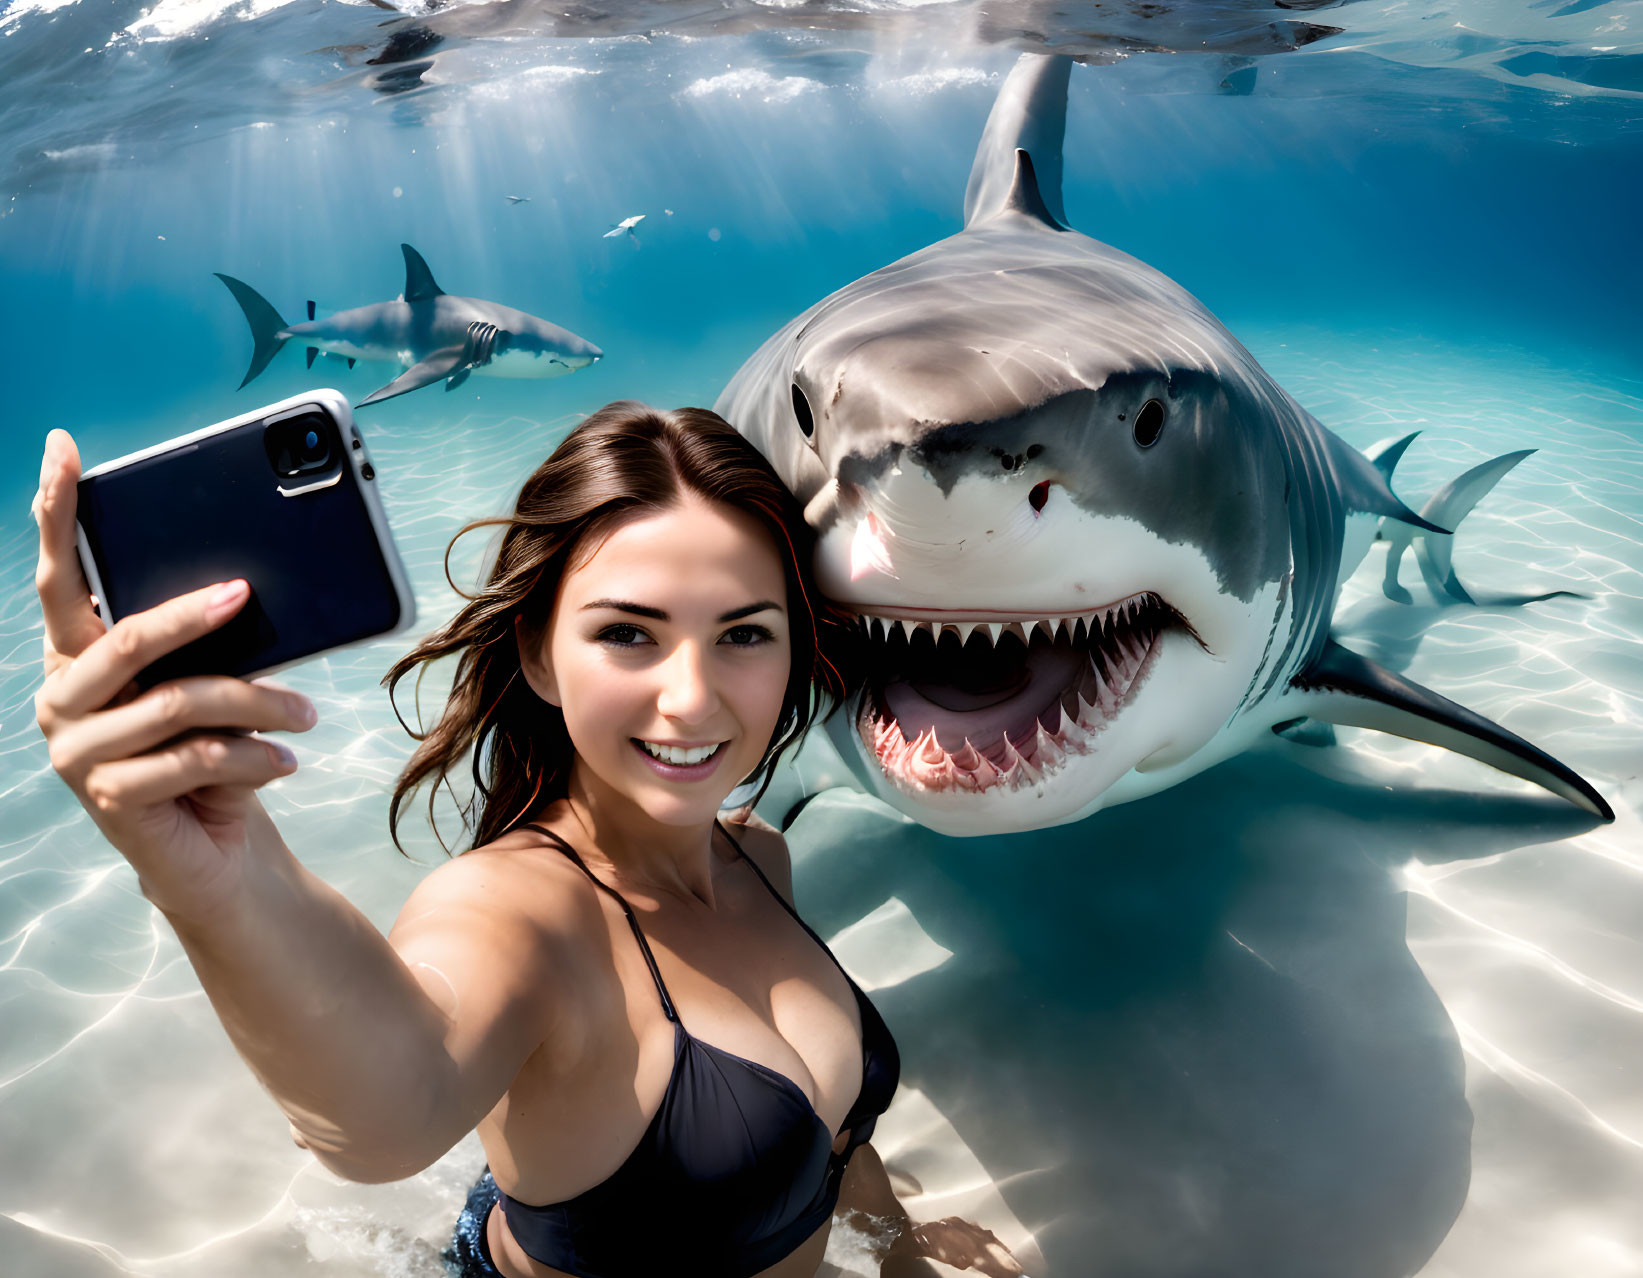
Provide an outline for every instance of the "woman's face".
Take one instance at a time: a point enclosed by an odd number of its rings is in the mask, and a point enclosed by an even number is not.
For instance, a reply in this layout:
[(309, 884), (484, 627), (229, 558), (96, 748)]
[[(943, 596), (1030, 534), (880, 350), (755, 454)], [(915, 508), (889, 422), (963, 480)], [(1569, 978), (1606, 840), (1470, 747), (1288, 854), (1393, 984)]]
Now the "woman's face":
[(791, 667), (788, 603), (782, 562), (764, 527), (749, 515), (688, 496), (677, 506), (620, 526), (562, 579), (544, 642), (521, 646), (525, 674), (538, 693), (562, 708), (584, 788), (604, 799), (627, 800), (659, 823), (682, 825), (711, 820), (725, 797), (759, 763), (777, 725)]

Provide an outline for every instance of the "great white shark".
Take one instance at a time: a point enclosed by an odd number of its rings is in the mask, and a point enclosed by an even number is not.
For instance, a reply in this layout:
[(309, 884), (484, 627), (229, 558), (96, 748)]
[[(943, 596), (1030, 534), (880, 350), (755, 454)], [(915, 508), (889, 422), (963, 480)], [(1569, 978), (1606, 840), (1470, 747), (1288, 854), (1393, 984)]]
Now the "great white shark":
[(828, 724), (838, 750), (869, 791), (937, 832), (973, 836), (1056, 825), (1166, 789), (1301, 719), (1370, 728), (1452, 749), (1543, 787), (1607, 821), (1612, 809), (1584, 778), (1509, 730), (1341, 646), (1329, 633), (1339, 589), (1380, 534), (1392, 542), (1389, 573), (1412, 543), (1429, 582), (1468, 603), (1449, 561), (1452, 526), (1523, 453), (1469, 471), (1417, 515), (1388, 484), (1411, 435), (1366, 457), (1305, 411), (1195, 297), (1147, 264), (1069, 228), (1061, 202), (1069, 58), (1025, 54), (1002, 86), (983, 133), (965, 195), (963, 230), (841, 288), (772, 335), (728, 383), (715, 408), (763, 452), (800, 500), (817, 535), (820, 587), (857, 620), (865, 685)]
[(589, 341), (538, 317), (487, 300), (448, 295), (437, 285), (423, 257), (410, 244), (400, 244), (407, 274), (401, 298), (347, 310), (316, 320), (314, 302), (308, 302), (308, 321), (289, 325), (269, 302), (243, 281), (217, 273), (242, 308), (254, 337), (254, 351), (241, 388), (259, 375), (289, 340), (307, 345), (309, 366), (320, 352), (347, 359), (350, 366), (358, 359), (400, 363), (407, 371), (361, 400), (360, 407), (443, 381), (451, 391), (473, 374), (511, 378), (549, 378), (565, 375), (601, 359), (603, 352)]

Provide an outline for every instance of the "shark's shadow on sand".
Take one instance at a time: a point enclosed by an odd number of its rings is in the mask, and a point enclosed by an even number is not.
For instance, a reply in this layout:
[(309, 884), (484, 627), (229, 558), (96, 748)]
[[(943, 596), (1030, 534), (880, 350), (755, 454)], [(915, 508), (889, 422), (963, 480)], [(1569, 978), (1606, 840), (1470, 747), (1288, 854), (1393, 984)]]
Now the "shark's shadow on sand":
[(1160, 796), (1105, 811), (1077, 825), (983, 839), (944, 838), (846, 790), (826, 791), (801, 808), (788, 831), (800, 908), (825, 936), (897, 896), (952, 958), (933, 970), (873, 995), (902, 1046), (905, 1084), (925, 1092), (976, 1155), (1043, 1250), (1050, 1278), (1317, 1278), (1388, 1278), (1417, 1271), (1447, 1234), (1468, 1192), (1471, 1122), (1457, 1032), (1405, 943), (1406, 905), (1395, 870), (1415, 854), (1428, 863), (1484, 856), (1566, 835), (1592, 821), (1553, 799), (1400, 792), (1333, 781), (1296, 765), (1291, 745), (1238, 757)]

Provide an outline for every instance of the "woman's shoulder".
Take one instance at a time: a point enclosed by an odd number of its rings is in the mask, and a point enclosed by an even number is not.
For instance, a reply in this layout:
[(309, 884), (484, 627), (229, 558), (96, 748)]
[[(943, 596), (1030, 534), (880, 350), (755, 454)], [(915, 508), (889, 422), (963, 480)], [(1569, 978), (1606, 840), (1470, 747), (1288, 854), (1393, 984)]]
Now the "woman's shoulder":
[(791, 904), (793, 898), (791, 857), (782, 833), (747, 806), (721, 814), (721, 820), (745, 853)]
[(438, 918), (479, 938), (488, 933), (488, 944), (520, 951), (520, 959), (578, 945), (601, 920), (597, 901), (582, 873), (565, 857), (550, 850), (539, 833), (518, 828), (489, 843), (470, 849), (436, 867), (417, 885), (401, 911), (396, 930), (415, 920)]

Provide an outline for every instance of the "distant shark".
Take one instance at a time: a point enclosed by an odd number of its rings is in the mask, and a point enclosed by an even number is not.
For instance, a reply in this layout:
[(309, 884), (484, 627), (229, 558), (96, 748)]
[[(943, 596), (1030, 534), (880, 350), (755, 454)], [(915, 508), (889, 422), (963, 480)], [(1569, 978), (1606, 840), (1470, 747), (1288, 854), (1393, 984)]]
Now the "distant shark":
[(255, 289), (232, 277), (217, 273), (243, 309), (256, 345), (242, 388), (259, 375), (288, 340), (306, 343), (309, 367), (320, 352), (346, 359), (350, 367), (359, 359), (400, 363), (408, 371), (364, 398), (361, 407), (445, 380), (447, 391), (459, 386), (472, 374), (511, 378), (549, 378), (565, 375), (599, 360), (604, 352), (579, 336), (535, 316), (485, 300), (448, 295), (436, 284), (423, 257), (408, 244), (401, 244), (407, 275), (402, 298), (351, 309), (317, 321), (314, 302), (308, 302), (308, 322), (289, 325)]
[(1448, 560), (1452, 526), (1521, 455), (1479, 466), (1417, 515), (1390, 490), (1391, 472), (1413, 435), (1365, 457), (1299, 406), (1198, 300), (1149, 265), (1069, 229), (1060, 198), (1069, 59), (1026, 54), (1005, 82), (985, 128), (966, 191), (963, 231), (839, 289), (766, 340), (723, 391), (715, 407), (771, 460), (816, 529), (821, 589), (857, 617), (866, 687), (828, 725), (841, 754), (871, 792), (935, 831), (972, 836), (1056, 825), (1163, 790), (1303, 719), (1371, 728), (1455, 750), (1548, 789), (1608, 821), (1613, 811), (1585, 779), (1510, 731), (1348, 650), (1329, 636), (1337, 593), (1386, 523), (1392, 569), (1413, 541), (1428, 580), (1467, 601)]

